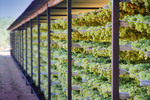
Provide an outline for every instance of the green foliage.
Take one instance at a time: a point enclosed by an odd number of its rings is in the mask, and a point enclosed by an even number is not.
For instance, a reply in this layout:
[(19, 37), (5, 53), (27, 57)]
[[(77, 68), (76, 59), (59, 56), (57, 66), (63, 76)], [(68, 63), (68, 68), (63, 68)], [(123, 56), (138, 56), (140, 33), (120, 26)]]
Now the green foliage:
[[(81, 45), (78, 47), (72, 47), (72, 72), (77, 72), (77, 75), (72, 75), (72, 86), (80, 86), (80, 90), (72, 90), (72, 100), (87, 99), (89, 96), (91, 100), (110, 100), (111, 98), (111, 51), (111, 29), (111, 10), (107, 9), (99, 9), (98, 11), (94, 11), (82, 14), (78, 14), (78, 18), (72, 18), (72, 30), (73, 28), (72, 37), (72, 43)], [(141, 87), (139, 79), (146, 80), (150, 80), (150, 63), (150, 58), (147, 57), (145, 53), (137, 49), (133, 49), (133, 51), (120, 51), (119, 54), (120, 69), (126, 70), (124, 73), (119, 75), (119, 92), (129, 92), (131, 98), (128, 100), (149, 100), (150, 96), (150, 87)], [(141, 48), (145, 51), (148, 51), (150, 46), (150, 41), (147, 39), (150, 39), (150, 28), (149, 24), (142, 22), (150, 22), (150, 14), (148, 11), (148, 2), (143, 0), (139, 0), (139, 2), (135, 2), (138, 0), (132, 0), (132, 3), (120, 3), (120, 19), (128, 22), (130, 26), (126, 27), (120, 27), (120, 44), (129, 44), (135, 47)], [(66, 93), (67, 85), (67, 31), (66, 29), (67, 23), (66, 19), (55, 20), (55, 23), (51, 23), (51, 44), (51, 71), (57, 73), (57, 75), (51, 74), (51, 81), (61, 83), (61, 85), (56, 84), (51, 86), (52, 92), (56, 93), (56, 96), (52, 96), (53, 100), (66, 100), (67, 96), (67, 91)], [(41, 41), (40, 46), (40, 61), (41, 65), (40, 69), (41, 73), (41, 87), (44, 94), (47, 98), (47, 88), (48, 84), (47, 75), (48, 66), (47, 62), (48, 58), (47, 50), (48, 52), (47, 31), (47, 24), (41, 24), (41, 33), (40, 37)], [(37, 69), (38, 53), (37, 29), (36, 25), (33, 29), (33, 65), (34, 79), (37, 86), (37, 77), (38, 67)], [(27, 58), (28, 62), (28, 68), (29, 76), (31, 71), (30, 67), (30, 63), (31, 59)], [(30, 52), (30, 46), (26, 49)], [(29, 34), (27, 39), (30, 40)], [(30, 41), (28, 41), (28, 45), (30, 45)], [(27, 54), (30, 58), (30, 53)], [(138, 22), (132, 22), (136, 20)], [(87, 81), (82, 81), (84, 79)], [(30, 33), (28, 29), (28, 33)], [(42, 73), (46, 73), (45, 75)], [(25, 44), (24, 47), (25, 50)]]
[(9, 35), (10, 33), (11, 32), (7, 30), (7, 29), (14, 20), (14, 18), (8, 17), (0, 17), (0, 49), (1, 47), (5, 47), (9, 46), (10, 42), (9, 44), (10, 39)]

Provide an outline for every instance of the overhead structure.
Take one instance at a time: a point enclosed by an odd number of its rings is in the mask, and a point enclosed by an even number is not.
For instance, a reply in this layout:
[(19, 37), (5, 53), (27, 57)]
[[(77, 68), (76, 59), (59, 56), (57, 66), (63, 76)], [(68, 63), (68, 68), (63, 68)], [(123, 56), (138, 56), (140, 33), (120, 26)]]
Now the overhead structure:
[[(37, 25), (36, 21), (37, 19), (35, 18), (39, 15), (41, 16), (40, 18), (41, 22), (40, 20), (41, 23), (46, 23), (47, 21), (47, 16), (46, 18), (47, 14), (46, 16), (47, 7), (50, 7), (51, 9), (51, 20), (53, 20), (63, 18), (67, 18), (67, 0), (41, 0), (43, 1), (39, 0), (34, 0), (18, 18), (12, 23), (8, 29), (8, 30), (12, 30), (11, 31), (16, 29), (22, 25), (28, 22), (32, 19), (33, 19), (33, 25)], [(91, 0), (93, 1), (89, 0), (72, 0), (72, 14), (75, 14), (87, 12), (99, 9), (100, 8), (104, 7), (104, 5), (107, 5), (109, 0)], [(29, 22), (28, 25), (29, 27)]]
[[(72, 70), (71, 64), (72, 60), (71, 55), (71, 49), (72, 45), (71, 40), (71, 31), (72, 33), (71, 24), (71, 18), (75, 15), (80, 13), (89, 12), (95, 10), (97, 10), (107, 4), (109, 0), (58, 0), (34, 0), (20, 16), (9, 26), (8, 30), (11, 30), (11, 45), (12, 51), (11, 49), (11, 54), (15, 61), (18, 65), (26, 79), (28, 83), (32, 88), (32, 92), (36, 93), (38, 98), (42, 100), (44, 100), (44, 94), (41, 93), (41, 86), (40, 88), (41, 81), (40, 76), (41, 74), (40, 69), (42, 65), (40, 63), (41, 54), (40, 51), (41, 51), (40, 44), (41, 43), (40, 38), (40, 23), (47, 23), (48, 25), (47, 29), (48, 41), (48, 45), (47, 49), (48, 57), (47, 63), (48, 63), (48, 92), (48, 100), (51, 100), (51, 94), (52, 96), (51, 89), (51, 67), (50, 56), (51, 58), (50, 50), (51, 50), (50, 46), (51, 42), (50, 37), (50, 31), (51, 33), (50, 27), (51, 21), (54, 20), (62, 18), (66, 18), (67, 20), (68, 25), (67, 30), (67, 46), (68, 50), (67, 61), (68, 66), (66, 67), (68, 68), (67, 75), (68, 79), (67, 90), (68, 100), (71, 100), (72, 98), (71, 94), (72, 88), (71, 82)], [(117, 17), (117, 19), (113, 19), (113, 50), (112, 48), (113, 53), (112, 76), (113, 74), (112, 91), (112, 96), (113, 100), (117, 100), (119, 97), (119, 86), (118, 82), (119, 78), (119, 61), (118, 63), (119, 55), (118, 53), (115, 53), (119, 51), (119, 46), (118, 42), (119, 38), (118, 36), (119, 28), (119, 1), (117, 0), (113, 0), (117, 6), (113, 5), (114, 7), (112, 11), (113, 11), (113, 15)], [(33, 60), (33, 49), (32, 45), (33, 41), (32, 40), (33, 35), (32, 34), (32, 28), (36, 25), (37, 25), (38, 33), (37, 32), (38, 38), (38, 87), (34, 84), (33, 75), (33, 67), (34, 67), (32, 62)], [(30, 28), (30, 35), (28, 36), (32, 39), (29, 40), (31, 44), (29, 47), (31, 48), (31, 76), (27, 73), (28, 59), (27, 61), (28, 56), (27, 47), (28, 49), (27, 40), (28, 42), (27, 37), (28, 37), (27, 32), (27, 28)], [(25, 40), (26, 42), (24, 43), (23, 33), (25, 30)], [(21, 36), (20, 40), (17, 39), (18, 36)], [(26, 47), (26, 49), (24, 49), (24, 44)], [(17, 44), (20, 43), (18, 48)], [(26, 59), (23, 58), (25, 57)]]

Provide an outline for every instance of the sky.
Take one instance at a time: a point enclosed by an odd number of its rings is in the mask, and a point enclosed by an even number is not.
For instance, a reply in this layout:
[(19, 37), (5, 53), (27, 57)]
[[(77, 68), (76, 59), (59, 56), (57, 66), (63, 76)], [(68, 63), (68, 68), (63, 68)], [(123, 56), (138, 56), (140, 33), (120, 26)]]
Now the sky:
[(14, 19), (18, 18), (29, 5), (33, 0), (0, 0), (0, 17), (13, 17)]

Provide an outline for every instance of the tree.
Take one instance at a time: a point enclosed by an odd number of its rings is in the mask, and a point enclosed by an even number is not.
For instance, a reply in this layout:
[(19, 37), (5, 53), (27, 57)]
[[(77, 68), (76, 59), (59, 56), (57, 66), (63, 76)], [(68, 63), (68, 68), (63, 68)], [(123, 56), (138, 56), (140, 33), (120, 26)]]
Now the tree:
[(4, 47), (8, 47), (10, 44), (10, 31), (7, 30), (7, 29), (14, 20), (14, 18), (10, 17), (0, 17), (0, 48)]

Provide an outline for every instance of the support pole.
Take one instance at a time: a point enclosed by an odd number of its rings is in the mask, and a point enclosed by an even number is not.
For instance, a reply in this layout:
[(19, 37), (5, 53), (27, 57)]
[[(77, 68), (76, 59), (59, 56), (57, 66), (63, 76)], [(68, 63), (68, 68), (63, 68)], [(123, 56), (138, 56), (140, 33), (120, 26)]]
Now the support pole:
[(13, 58), (14, 56), (14, 34), (12, 30), (12, 46)]
[(112, 82), (111, 80), (112, 90), (111, 99), (114, 100), (119, 100), (119, 0), (112, 0)]
[(24, 39), (23, 36), (24, 38), (23, 31), (23, 24), (22, 26), (22, 68), (24, 71)]
[(47, 33), (48, 37), (48, 100), (51, 100), (51, 43), (50, 30), (50, 8), (47, 8), (47, 25), (48, 35)]
[(25, 47), (26, 51), (26, 77), (28, 73), (27, 71), (28, 69), (28, 65), (27, 67), (28, 63), (28, 57), (27, 53), (28, 55), (27, 48), (27, 23), (25, 23), (25, 37), (26, 49)]
[(38, 14), (37, 19), (37, 23), (38, 27), (37, 25), (38, 29), (38, 93), (40, 96), (41, 92), (40, 89), (41, 91), (40, 87), (41, 89), (40, 84), (40, 17), (39, 19), (40, 16)]
[(12, 56), (12, 32), (10, 32), (10, 53)]
[(67, 95), (68, 93), (67, 97), (68, 96), (67, 100), (71, 100), (72, 98), (72, 84), (71, 80), (72, 76), (72, 66), (71, 65), (72, 61), (72, 57), (70, 56), (72, 56), (71, 49), (72, 45), (71, 38), (71, 31), (72, 33), (71, 25), (71, 21), (72, 17), (71, 12), (71, 5), (72, 7), (71, 3), (72, 5), (71, 0), (67, 0), (67, 71), (68, 69), (67, 74), (67, 79), (68, 77), (67, 82)]
[(32, 32), (32, 18), (30, 21), (30, 43), (31, 55), (31, 85), (33, 82), (33, 52), (32, 39), (32, 35), (33, 37)]
[(22, 49), (21, 44), (22, 46), (21, 41), (21, 28), (20, 26), (19, 37), (20, 43), (19, 41), (20, 45), (20, 50), (19, 48), (20, 52), (19, 50), (20, 56), (20, 68), (22, 68), (22, 58), (21, 51)]
[(18, 63), (18, 39), (17, 34), (17, 30), (15, 31), (16, 43), (16, 55), (17, 65)]
[(17, 64), (19, 64), (19, 45), (18, 36), (18, 32), (20, 31), (16, 30), (16, 34), (17, 46)]
[(16, 54), (17, 56), (16, 49), (16, 35), (14, 31), (14, 49), (15, 55), (14, 53), (15, 59), (16, 61)]

